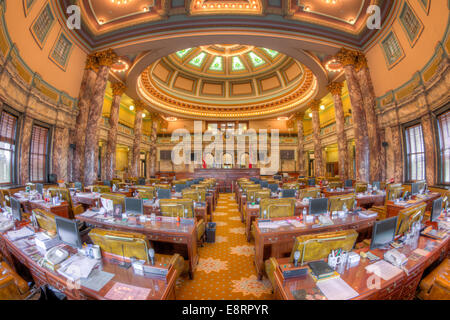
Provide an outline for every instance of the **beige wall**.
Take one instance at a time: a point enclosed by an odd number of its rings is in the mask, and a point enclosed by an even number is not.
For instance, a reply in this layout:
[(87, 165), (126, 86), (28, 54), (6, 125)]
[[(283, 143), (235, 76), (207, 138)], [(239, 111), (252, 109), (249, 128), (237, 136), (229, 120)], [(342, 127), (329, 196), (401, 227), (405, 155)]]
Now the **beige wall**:
[(64, 91), (73, 97), (78, 97), (82, 76), (85, 63), (86, 55), (80, 48), (74, 45), (68, 61), (66, 71), (64, 71), (51, 60), (48, 58), (62, 28), (57, 19), (50, 30), (47, 38), (42, 49), (38, 45), (30, 30), (30, 27), (48, 0), (36, 0), (25, 18), (24, 8), (22, 0), (7, 0), (5, 17), (7, 26), (11, 39), (16, 45), (21, 56), (25, 62), (33, 71), (38, 73), (42, 78), (58, 90)]
[[(381, 97), (389, 91), (399, 87), (412, 78), (413, 74), (423, 68), (425, 64), (429, 61), (435, 52), (436, 45), (443, 37), (446, 30), (449, 17), (448, 1), (444, 0), (432, 1), (428, 16), (418, 0), (409, 0), (408, 3), (424, 26), (424, 28), (419, 38), (412, 47), (398, 17), (401, 13), (399, 11), (393, 25), (389, 28), (386, 31), (373, 47), (369, 49), (366, 53), (374, 87), (376, 96)], [(406, 56), (395, 66), (388, 70), (381, 43), (390, 30), (394, 31)]]

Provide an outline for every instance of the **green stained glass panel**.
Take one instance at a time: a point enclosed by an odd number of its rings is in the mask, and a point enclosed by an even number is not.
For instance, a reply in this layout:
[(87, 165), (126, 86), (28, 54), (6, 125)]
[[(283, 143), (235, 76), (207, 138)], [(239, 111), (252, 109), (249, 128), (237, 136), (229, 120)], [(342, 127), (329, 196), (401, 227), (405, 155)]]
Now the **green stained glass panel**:
[(211, 70), (218, 71), (222, 71), (223, 69), (223, 58), (220, 56), (216, 56), (211, 64), (209, 68)]
[(280, 53), (274, 50), (265, 48), (260, 48), (264, 51), (272, 58), (274, 58)]
[(206, 56), (206, 53), (204, 52), (202, 52), (199, 54), (190, 61), (189, 60), (189, 64), (193, 65), (197, 67), (201, 67), (202, 64)]
[(180, 58), (182, 58), (188, 54), (192, 49), (193, 48), (186, 48), (188, 49), (184, 49), (176, 52), (176, 55)]
[(253, 52), (251, 52), (250, 51), (249, 56), (254, 66), (257, 67), (261, 65), (265, 64), (265, 61), (260, 57)]
[(232, 70), (235, 71), (241, 70), (245, 70), (245, 67), (242, 62), (240, 58), (236, 56), (232, 57)]

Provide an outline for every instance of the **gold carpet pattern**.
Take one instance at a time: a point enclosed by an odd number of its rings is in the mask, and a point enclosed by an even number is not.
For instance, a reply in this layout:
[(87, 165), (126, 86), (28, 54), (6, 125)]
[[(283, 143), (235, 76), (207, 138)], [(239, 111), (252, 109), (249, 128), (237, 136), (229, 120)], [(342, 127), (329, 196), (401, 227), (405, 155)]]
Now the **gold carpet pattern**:
[(222, 193), (219, 197), (218, 203), (212, 219), (216, 224), (216, 236), (215, 243), (205, 243), (203, 247), (199, 247), (199, 262), (194, 275), (194, 280), (189, 280), (188, 276), (183, 276), (178, 279), (176, 287), (176, 300), (263, 300), (272, 299), (272, 288), (268, 278), (258, 281), (253, 261), (254, 257), (254, 243), (248, 243), (246, 239), (244, 225), (240, 220), (239, 213), (234, 194)]

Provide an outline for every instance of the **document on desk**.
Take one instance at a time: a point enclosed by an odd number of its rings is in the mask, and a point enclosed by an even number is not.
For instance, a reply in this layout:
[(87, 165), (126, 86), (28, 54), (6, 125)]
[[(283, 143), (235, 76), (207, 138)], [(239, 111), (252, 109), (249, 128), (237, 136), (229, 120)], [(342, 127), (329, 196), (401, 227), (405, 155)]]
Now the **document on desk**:
[(73, 281), (79, 280), (81, 278), (88, 278), (90, 274), (94, 268), (99, 262), (99, 260), (92, 259), (81, 255), (76, 255), (71, 257), (71, 260), (69, 264), (64, 264), (58, 269), (58, 273)]
[(394, 266), (386, 261), (384, 260), (380, 260), (378, 261), (365, 267), (366, 271), (369, 273), (373, 273), (378, 276), (387, 281), (394, 277), (403, 272), (403, 270)]
[(84, 279), (83, 277), (81, 280), (81, 285), (94, 291), (99, 291), (116, 275), (114, 274), (95, 269), (91, 273), (88, 278)]
[(92, 210), (87, 210), (87, 211), (81, 214), (82, 216), (87, 217), (93, 217), (97, 215), (98, 213), (99, 215), (99, 212), (91, 211)]
[(317, 282), (317, 286), (327, 298), (329, 300), (348, 300), (358, 296), (359, 294), (351, 287), (341, 278), (337, 277), (332, 279), (324, 280)]
[(259, 228), (266, 229), (275, 229), (280, 227), (281, 226), (272, 222), (259, 222), (258, 225)]
[(108, 292), (105, 296), (106, 299), (115, 300), (146, 300), (150, 293), (150, 289), (129, 285), (122, 283), (117, 282)]
[(27, 238), (35, 234), (34, 233), (31, 229), (30, 229), (26, 227), (15, 231), (9, 231), (7, 234), (8, 238), (12, 241), (15, 241), (20, 239)]

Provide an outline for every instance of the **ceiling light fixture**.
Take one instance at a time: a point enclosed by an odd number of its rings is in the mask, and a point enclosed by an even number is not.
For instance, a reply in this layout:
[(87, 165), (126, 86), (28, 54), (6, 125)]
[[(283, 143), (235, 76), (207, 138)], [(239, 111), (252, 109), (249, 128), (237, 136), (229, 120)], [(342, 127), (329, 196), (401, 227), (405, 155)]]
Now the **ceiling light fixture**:
[(118, 5), (125, 5), (132, 1), (133, 0), (111, 0), (111, 3)]
[(177, 118), (175, 117), (166, 117), (165, 120), (169, 122), (173, 122), (177, 121)]
[(342, 67), (342, 65), (334, 58), (333, 58), (329, 60), (325, 63), (325, 68), (330, 72), (339, 72), (343, 70)]
[(324, 110), (325, 108), (324, 104), (323, 106), (322, 104), (320, 107), (321, 110)]
[(282, 121), (286, 121), (290, 119), (286, 116), (280, 116), (282, 117), (278, 117), (277, 120)]
[(131, 104), (129, 108), (131, 111), (134, 110), (134, 106), (132, 105)]
[(313, 115), (310, 111), (309, 116), (311, 119)]

